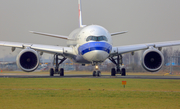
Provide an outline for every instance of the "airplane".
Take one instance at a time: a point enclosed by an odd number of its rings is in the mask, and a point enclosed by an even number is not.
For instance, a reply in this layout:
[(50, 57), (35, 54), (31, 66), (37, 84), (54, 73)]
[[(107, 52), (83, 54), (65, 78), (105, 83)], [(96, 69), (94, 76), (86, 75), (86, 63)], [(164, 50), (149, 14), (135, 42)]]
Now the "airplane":
[(117, 66), (111, 69), (111, 76), (116, 76), (116, 74), (121, 74), (121, 76), (126, 76), (126, 70), (124, 66), (123, 68), (122, 54), (129, 53), (135, 54), (133, 52), (140, 50), (144, 50), (141, 61), (143, 67), (148, 71), (152, 72), (156, 72), (160, 70), (163, 65), (164, 57), (162, 53), (161, 54), (162, 47), (173, 46), (180, 45), (180, 41), (172, 41), (152, 43), (138, 44), (134, 45), (122, 46), (112, 47), (112, 37), (116, 35), (120, 35), (126, 33), (127, 31), (118, 32), (110, 33), (103, 27), (99, 25), (83, 25), (82, 19), (81, 8), (81, 0), (78, 0), (79, 18), (79, 28), (78, 28), (71, 32), (69, 36), (58, 35), (39, 32), (33, 31), (29, 31), (35, 34), (53, 37), (62, 39), (67, 40), (67, 46), (65, 47), (58, 46), (52, 45), (46, 45), (36, 44), (22, 43), (14, 42), (0, 41), (0, 46), (12, 47), (12, 52), (17, 48), (24, 49), (17, 55), (16, 62), (18, 67), (22, 70), (26, 72), (30, 72), (35, 71), (38, 67), (40, 62), (39, 58), (44, 52), (47, 53), (54, 54), (54, 58), (55, 66), (54, 68), (50, 68), (50, 76), (54, 76), (54, 74), (60, 74), (60, 76), (64, 76), (64, 69), (62, 68), (59, 69), (59, 65), (63, 63), (67, 58), (75, 63), (79, 63), (83, 65), (87, 64), (91, 64), (95, 66), (95, 70), (93, 72), (93, 76), (100, 76), (101, 72), (98, 67), (101, 63), (108, 59)]

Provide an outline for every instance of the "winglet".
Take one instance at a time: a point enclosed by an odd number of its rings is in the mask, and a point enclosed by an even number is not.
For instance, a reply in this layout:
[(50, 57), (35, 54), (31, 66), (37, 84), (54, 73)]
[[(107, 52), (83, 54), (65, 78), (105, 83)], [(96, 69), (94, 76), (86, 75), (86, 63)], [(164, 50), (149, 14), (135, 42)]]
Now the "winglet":
[(81, 7), (81, 0), (78, 0), (78, 4), (79, 14), (79, 26), (82, 27), (86, 26), (87, 25), (83, 25), (82, 22)]

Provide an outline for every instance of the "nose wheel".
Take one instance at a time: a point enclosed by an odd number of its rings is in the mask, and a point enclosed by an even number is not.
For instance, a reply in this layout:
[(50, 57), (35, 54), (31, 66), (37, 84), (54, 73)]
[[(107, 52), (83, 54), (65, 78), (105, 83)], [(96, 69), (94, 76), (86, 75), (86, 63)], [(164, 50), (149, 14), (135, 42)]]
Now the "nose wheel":
[(95, 67), (95, 71), (93, 71), (93, 75), (94, 77), (99, 76), (97, 77), (101, 76), (101, 71), (99, 71), (99, 68), (97, 64)]
[(96, 70), (98, 71), (93, 71), (93, 75), (94, 77), (99, 76), (97, 77), (101, 76), (101, 71)]

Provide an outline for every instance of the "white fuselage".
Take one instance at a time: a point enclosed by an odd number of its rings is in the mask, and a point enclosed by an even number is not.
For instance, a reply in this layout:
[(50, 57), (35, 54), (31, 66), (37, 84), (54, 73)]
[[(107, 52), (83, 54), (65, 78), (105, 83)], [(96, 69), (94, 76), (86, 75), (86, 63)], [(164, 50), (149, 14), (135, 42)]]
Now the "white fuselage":
[(73, 61), (80, 63), (100, 63), (104, 61), (108, 58), (110, 53), (112, 49), (112, 41), (110, 33), (104, 28), (100, 26), (96, 25), (89, 25), (91, 26), (87, 26), (80, 28), (79, 28), (73, 31), (69, 36), (71, 38), (76, 40), (70, 40), (67, 42), (67, 46), (72, 47), (73, 47), (74, 51), (76, 55), (73, 59)]

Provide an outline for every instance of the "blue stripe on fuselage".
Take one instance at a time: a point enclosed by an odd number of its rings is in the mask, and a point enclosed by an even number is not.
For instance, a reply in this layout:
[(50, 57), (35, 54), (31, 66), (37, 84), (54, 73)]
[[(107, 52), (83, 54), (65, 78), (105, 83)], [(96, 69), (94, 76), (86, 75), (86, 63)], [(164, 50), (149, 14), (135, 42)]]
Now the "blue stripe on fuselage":
[(107, 52), (109, 54), (112, 48), (113, 47), (109, 44), (105, 42), (89, 42), (87, 43), (86, 43), (82, 45), (78, 48), (79, 55), (84, 55), (86, 53), (96, 50), (101, 50)]

